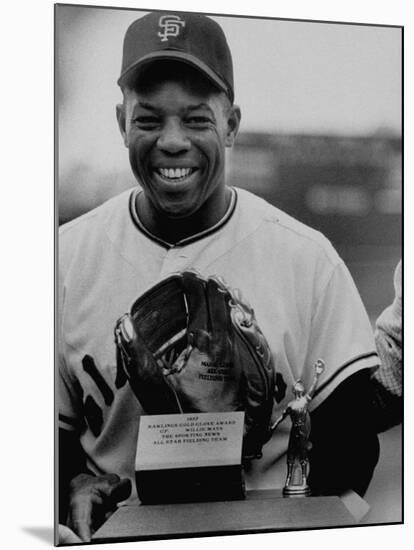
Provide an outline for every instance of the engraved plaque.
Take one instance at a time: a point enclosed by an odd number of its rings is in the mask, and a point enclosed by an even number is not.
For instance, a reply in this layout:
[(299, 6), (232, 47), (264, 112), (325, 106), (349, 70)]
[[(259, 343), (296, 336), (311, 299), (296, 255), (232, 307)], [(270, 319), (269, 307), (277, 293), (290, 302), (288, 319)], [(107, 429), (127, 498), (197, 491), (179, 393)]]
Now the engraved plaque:
[(243, 498), (245, 493), (241, 461), (244, 419), (244, 412), (230, 412), (226, 413), (208, 413), (161, 415), (141, 416), (140, 421), (135, 465), (137, 490), (141, 502), (148, 503), (217, 500)]

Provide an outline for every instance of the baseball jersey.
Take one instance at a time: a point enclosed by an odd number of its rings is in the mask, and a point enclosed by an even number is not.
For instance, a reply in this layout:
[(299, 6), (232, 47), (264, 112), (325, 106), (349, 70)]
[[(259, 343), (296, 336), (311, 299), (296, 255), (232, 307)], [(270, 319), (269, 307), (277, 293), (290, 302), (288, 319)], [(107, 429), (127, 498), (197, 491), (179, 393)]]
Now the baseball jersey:
[[(62, 429), (76, 431), (86, 454), (88, 468), (96, 474), (113, 473), (134, 479), (134, 465), (139, 418), (143, 410), (117, 365), (113, 331), (117, 319), (129, 310), (134, 301), (153, 285), (173, 273), (194, 268), (204, 276), (219, 275), (229, 285), (240, 290), (243, 297), (253, 306), (257, 321), (269, 344), (277, 373), (273, 419), (277, 418), (293, 397), (292, 386), (299, 377), (308, 389), (314, 374), (313, 365), (317, 359), (322, 358), (326, 365), (309, 410), (323, 402), (344, 379), (363, 368), (374, 368), (378, 363), (371, 327), (357, 290), (347, 269), (327, 239), (320, 233), (306, 226), (249, 192), (232, 187), (232, 200), (223, 218), (211, 228), (172, 245), (152, 235), (140, 222), (136, 209), (137, 189), (127, 191), (61, 228), (59, 243), (59, 424)], [(286, 476), (286, 454), (291, 420), (286, 418), (263, 449), (263, 458), (252, 461), (245, 471), (247, 488), (266, 488), (283, 487)]]

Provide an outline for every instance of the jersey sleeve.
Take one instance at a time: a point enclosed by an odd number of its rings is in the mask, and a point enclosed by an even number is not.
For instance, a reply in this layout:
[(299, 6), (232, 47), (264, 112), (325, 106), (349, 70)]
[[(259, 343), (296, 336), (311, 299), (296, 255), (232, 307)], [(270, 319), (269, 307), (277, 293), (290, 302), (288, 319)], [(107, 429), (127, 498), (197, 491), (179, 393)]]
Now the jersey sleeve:
[(393, 303), (383, 311), (377, 320), (376, 325), (375, 339), (381, 362), (381, 366), (374, 376), (380, 385), (388, 392), (397, 396), (402, 396), (402, 288), (401, 261), (397, 266), (394, 276), (394, 283), (395, 297)]
[(318, 359), (322, 359), (325, 364), (325, 370), (321, 376), (310, 406), (311, 411), (325, 400), (335, 389), (342, 382), (357, 371), (368, 368), (374, 370), (378, 367), (379, 361), (375, 346), (373, 330), (367, 314), (355, 284), (345, 264), (341, 260), (335, 267), (320, 294), (312, 320), (312, 325), (304, 374), (303, 378), (307, 381), (308, 388), (314, 375), (313, 366)]
[(65, 299), (65, 287), (62, 275), (62, 269), (59, 270), (58, 293), (57, 339), (58, 349), (58, 359), (56, 367), (56, 406), (58, 417), (58, 424), (59, 428), (69, 431), (80, 431), (83, 421), (83, 417), (81, 413), (82, 403), (82, 391), (80, 385), (74, 375), (70, 373), (66, 360), (65, 347), (65, 342), (63, 337), (62, 322)]
[(375, 373), (371, 380), (371, 384), (374, 397), (376, 423), (378, 432), (384, 431), (402, 422), (403, 414), (402, 388), (403, 384), (402, 378), (403, 362), (402, 335), (402, 266), (400, 261), (396, 269), (394, 277), (394, 285), (395, 295), (393, 303), (384, 310), (377, 320), (376, 324), (375, 339), (377, 348), (381, 362), (381, 366)]

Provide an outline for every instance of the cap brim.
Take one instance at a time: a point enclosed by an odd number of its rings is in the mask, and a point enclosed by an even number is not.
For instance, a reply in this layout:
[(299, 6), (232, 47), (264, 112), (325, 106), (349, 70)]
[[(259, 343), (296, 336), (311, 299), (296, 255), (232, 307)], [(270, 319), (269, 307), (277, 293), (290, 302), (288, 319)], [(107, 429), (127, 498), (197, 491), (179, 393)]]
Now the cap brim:
[(233, 93), (231, 87), (204, 63), (197, 58), (187, 53), (173, 50), (163, 50), (165, 51), (154, 52), (143, 57), (138, 60), (125, 69), (119, 78), (117, 82), (120, 87), (127, 82), (129, 77), (136, 71), (143, 66), (152, 62), (162, 60), (177, 60), (190, 65), (194, 67), (200, 71), (208, 78), (219, 88), (226, 93), (232, 102), (233, 100)]

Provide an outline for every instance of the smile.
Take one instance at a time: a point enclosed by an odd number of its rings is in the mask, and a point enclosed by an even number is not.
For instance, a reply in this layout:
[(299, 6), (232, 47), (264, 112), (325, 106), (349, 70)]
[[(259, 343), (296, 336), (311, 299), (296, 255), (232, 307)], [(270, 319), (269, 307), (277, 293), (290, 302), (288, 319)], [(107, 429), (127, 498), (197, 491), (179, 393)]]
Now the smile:
[(180, 181), (185, 179), (197, 170), (193, 168), (159, 168), (155, 170), (158, 175), (162, 177), (165, 181), (176, 182)]

